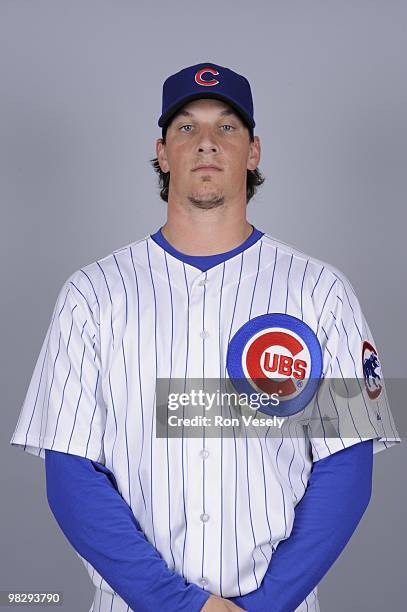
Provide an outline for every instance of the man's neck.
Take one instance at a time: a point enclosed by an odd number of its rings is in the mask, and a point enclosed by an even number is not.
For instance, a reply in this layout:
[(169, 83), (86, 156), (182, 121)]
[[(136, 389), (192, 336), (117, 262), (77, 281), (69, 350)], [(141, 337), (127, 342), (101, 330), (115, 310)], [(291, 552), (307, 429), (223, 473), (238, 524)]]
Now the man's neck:
[[(245, 218), (237, 219), (233, 219), (230, 223), (220, 222), (218, 216), (213, 215), (211, 219), (206, 218), (200, 222), (195, 223), (188, 219), (176, 218), (169, 215), (161, 230), (164, 237), (174, 248), (183, 253), (191, 255), (210, 255), (229, 251), (240, 245), (249, 237), (253, 230), (252, 226)], [(209, 211), (205, 211), (207, 216)]]

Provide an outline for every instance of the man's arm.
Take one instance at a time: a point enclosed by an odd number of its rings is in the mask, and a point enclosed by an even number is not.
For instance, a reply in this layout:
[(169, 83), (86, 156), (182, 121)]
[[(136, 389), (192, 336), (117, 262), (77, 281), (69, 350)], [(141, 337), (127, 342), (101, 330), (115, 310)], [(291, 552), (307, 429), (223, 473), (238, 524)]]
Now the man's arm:
[[(168, 610), (202, 609), (194, 606), (196, 600), (182, 578), (170, 571), (162, 558), (145, 536), (127, 504), (118, 493), (114, 475), (104, 466), (85, 458), (46, 450), (48, 500), (52, 510), (65, 534), (80, 554), (90, 562), (125, 601), (140, 610), (147, 609), (149, 605), (166, 605)], [(372, 446), (370, 440), (315, 462), (306, 493), (297, 506), (293, 529), (289, 538), (279, 544), (260, 588), (247, 595), (228, 600), (249, 611), (258, 612), (265, 610), (272, 612), (294, 610), (316, 585), (339, 555), (349, 539), (367, 506), (370, 497), (372, 465)], [(111, 535), (109, 524), (114, 524), (114, 545), (127, 571), (118, 573), (116, 561), (110, 568), (112, 560), (109, 537), (101, 540), (94, 519), (94, 514), (110, 519), (101, 526)], [(223, 601), (213, 602), (208, 600), (209, 593), (191, 584), (199, 592), (196, 605), (203, 606), (206, 600), (205, 611), (224, 608), (209, 607), (212, 603), (222, 605)], [(136, 534), (140, 553), (129, 557), (126, 551), (128, 542), (133, 540)], [(147, 576), (145, 560), (152, 554), (153, 559)], [(69, 505), (76, 506), (76, 513), (67, 512)], [(129, 528), (130, 541), (126, 529), (115, 529), (124, 524)], [(178, 580), (168, 581), (167, 573)], [(159, 573), (154, 576), (154, 567), (158, 567)], [(129, 601), (134, 595), (138, 602)], [(143, 584), (138, 587), (138, 576)], [(166, 580), (160, 581), (162, 574)]]
[(194, 584), (189, 584), (178, 574), (170, 570), (156, 549), (147, 539), (130, 508), (118, 492), (114, 475), (104, 466), (86, 458), (47, 449), (45, 459), (47, 496), (49, 505), (59, 525), (70, 543), (100, 574), (130, 607), (138, 612), (157, 610), (184, 612), (199, 612), (211, 594)]
[(293, 612), (320, 581), (338, 557), (351, 537), (368, 505), (371, 494), (372, 483), (373, 449), (372, 440), (367, 440), (337, 452), (314, 463), (307, 489), (303, 497), (296, 507), (293, 527), (289, 538), (280, 542), (272, 558), (260, 588), (244, 596), (229, 599), (251, 612)]

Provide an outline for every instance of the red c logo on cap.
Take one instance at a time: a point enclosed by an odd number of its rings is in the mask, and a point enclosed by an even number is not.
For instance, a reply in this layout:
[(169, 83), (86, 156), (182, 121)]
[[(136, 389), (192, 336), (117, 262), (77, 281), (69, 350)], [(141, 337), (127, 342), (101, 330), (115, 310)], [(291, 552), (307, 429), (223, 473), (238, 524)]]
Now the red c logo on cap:
[(203, 74), (207, 73), (207, 72), (213, 75), (218, 75), (219, 73), (218, 71), (213, 68), (209, 67), (205, 67), (205, 68), (199, 70), (195, 75), (195, 82), (199, 85), (208, 86), (212, 86), (216, 85), (220, 82), (219, 81), (215, 79), (207, 80), (203, 80), (202, 78)]

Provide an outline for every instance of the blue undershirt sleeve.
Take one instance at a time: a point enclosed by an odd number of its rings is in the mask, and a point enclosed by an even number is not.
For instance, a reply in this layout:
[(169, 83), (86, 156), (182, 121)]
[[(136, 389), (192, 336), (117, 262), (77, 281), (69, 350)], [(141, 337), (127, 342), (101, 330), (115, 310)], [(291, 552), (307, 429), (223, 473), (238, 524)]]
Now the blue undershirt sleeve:
[(338, 557), (351, 537), (368, 505), (371, 495), (372, 486), (373, 448), (372, 439), (356, 444), (333, 454), (314, 463), (305, 494), (295, 508), (295, 517), (290, 537), (278, 543), (260, 588), (241, 597), (230, 598), (230, 600), (250, 612), (293, 612), (320, 581)]
[(170, 612), (199, 612), (211, 594), (194, 584), (189, 584), (178, 574), (170, 569), (153, 544), (148, 541), (132, 511), (120, 494), (113, 473), (101, 464), (80, 456), (45, 449), (46, 486), (48, 503), (57, 522), (68, 540), (78, 553), (92, 565), (113, 589), (130, 607), (138, 612), (149, 612), (160, 609)]

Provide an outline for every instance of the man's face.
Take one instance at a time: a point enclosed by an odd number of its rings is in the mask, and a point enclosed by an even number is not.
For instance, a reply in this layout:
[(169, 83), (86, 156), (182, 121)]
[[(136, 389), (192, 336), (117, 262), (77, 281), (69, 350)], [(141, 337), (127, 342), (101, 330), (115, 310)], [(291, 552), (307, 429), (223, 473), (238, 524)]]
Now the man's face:
[[(258, 136), (254, 136), (254, 142), (250, 142), (248, 129), (240, 118), (230, 106), (220, 100), (212, 99), (198, 99), (184, 105), (173, 118), (167, 130), (165, 146), (159, 138), (156, 144), (157, 156), (162, 172), (170, 172), (169, 199), (173, 198), (182, 201), (188, 199), (194, 206), (207, 209), (222, 205), (228, 200), (244, 198), (246, 203), (246, 189), (247, 169), (255, 170), (260, 160), (260, 142)], [(199, 169), (197, 166), (212, 164), (217, 168)]]

